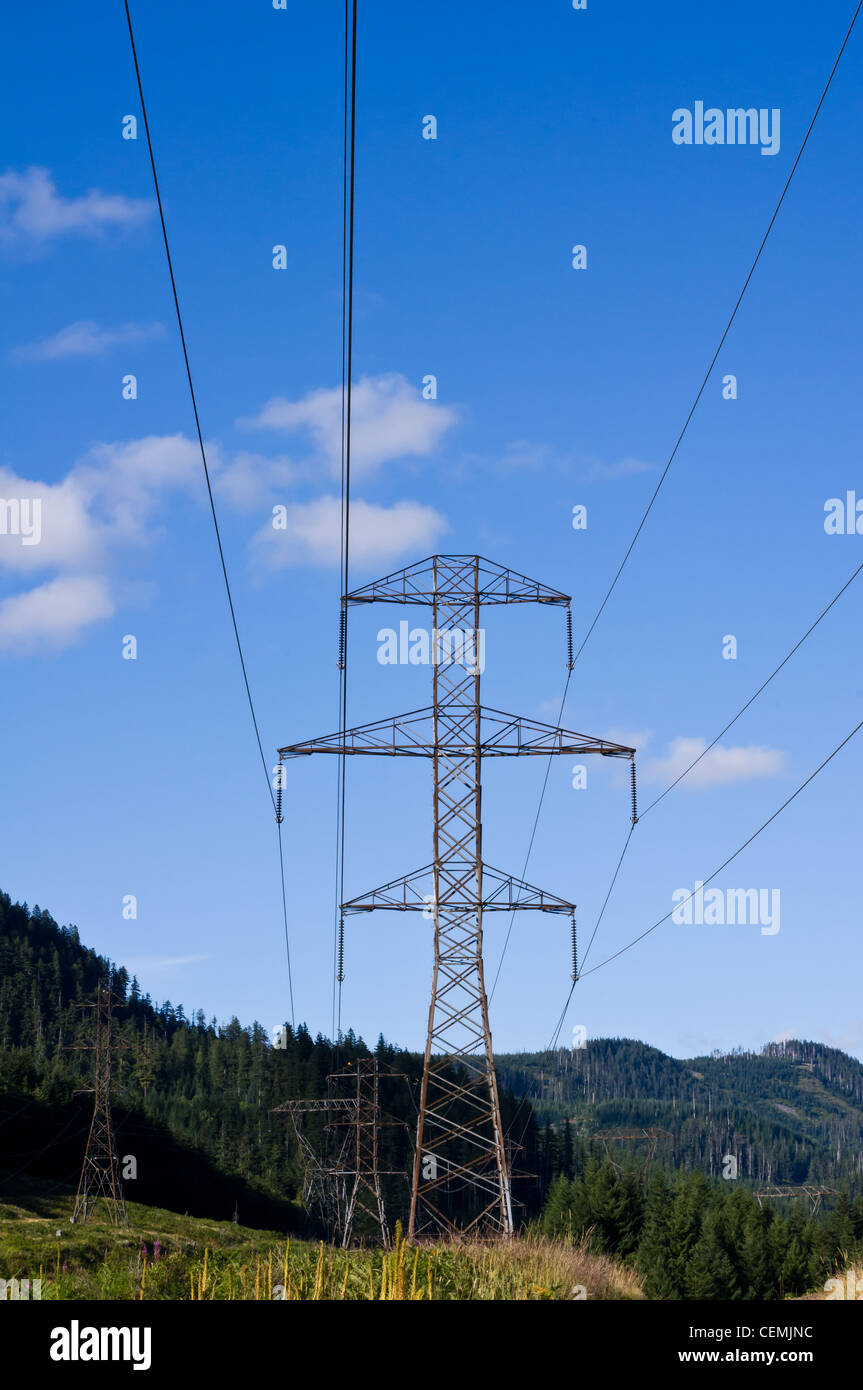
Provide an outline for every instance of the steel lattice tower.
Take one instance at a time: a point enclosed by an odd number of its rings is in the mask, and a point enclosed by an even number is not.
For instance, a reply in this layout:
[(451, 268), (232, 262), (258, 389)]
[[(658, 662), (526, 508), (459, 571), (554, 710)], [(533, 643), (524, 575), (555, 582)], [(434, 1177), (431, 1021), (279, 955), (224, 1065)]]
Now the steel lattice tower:
[[(434, 962), (413, 1175), (409, 1238), (428, 1229), (510, 1235), (513, 1227), (510, 1181), (495, 1070), (483, 969), (483, 917), (485, 912), (533, 909), (569, 915), (574, 922), (575, 905), (491, 867), (482, 858), (482, 761), (483, 757), (591, 753), (634, 760), (633, 749), (485, 707), (480, 703), (479, 618), (482, 605), (532, 602), (569, 609), (570, 596), (474, 555), (436, 555), (345, 595), (342, 608), (376, 602), (421, 605), (431, 608), (430, 658), (433, 669), (433, 706), (280, 749), (280, 760), (315, 753), (422, 756), (432, 759), (434, 828), (433, 863), (341, 906), (344, 914), (382, 909), (424, 911), (434, 919)], [(456, 1194), (461, 1210), (456, 1217), (442, 1208)]]
[[(273, 1113), (287, 1114), (291, 1121), (305, 1172), (304, 1203), (307, 1208), (316, 1206), (324, 1223), (343, 1247), (351, 1245), (358, 1210), (364, 1211), (379, 1228), (384, 1249), (391, 1245), (381, 1180), (385, 1176), (405, 1177), (404, 1170), (380, 1168), (380, 1130), (383, 1125), (400, 1125), (404, 1123), (382, 1114), (379, 1104), (380, 1065), (377, 1058), (360, 1058), (343, 1071), (327, 1076), (328, 1086), (350, 1083), (353, 1096), (336, 1095), (325, 1098), (289, 1100), (274, 1108)], [(303, 1130), (304, 1116), (315, 1113), (325, 1114), (327, 1131), (344, 1131), (337, 1136), (335, 1156), (329, 1158), (321, 1157)], [(392, 1073), (387, 1067), (386, 1076), (401, 1079), (404, 1074)]]
[(97, 988), (95, 1002), (80, 1007), (94, 1010), (94, 1039), (92, 1043), (72, 1046), (71, 1050), (92, 1050), (94, 1054), (94, 1084), (90, 1089), (94, 1096), (94, 1108), (72, 1216), (72, 1222), (86, 1221), (100, 1198), (108, 1204), (114, 1225), (127, 1225), (128, 1221), (120, 1175), (111, 1114), (112, 1032), (112, 1013), (115, 1006), (124, 1002), (106, 985), (100, 982)]

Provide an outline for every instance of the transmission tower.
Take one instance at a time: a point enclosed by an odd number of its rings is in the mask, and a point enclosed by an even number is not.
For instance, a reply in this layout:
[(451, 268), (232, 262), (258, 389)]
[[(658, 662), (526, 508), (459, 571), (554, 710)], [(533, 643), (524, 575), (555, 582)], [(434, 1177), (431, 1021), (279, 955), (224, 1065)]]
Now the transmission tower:
[(437, 555), (346, 594), (342, 608), (379, 602), (425, 606), (431, 608), (430, 660), (433, 672), (433, 703), (429, 707), (279, 749), (280, 760), (316, 753), (425, 757), (432, 760), (434, 819), (433, 862), (364, 896), (342, 904), (342, 914), (376, 910), (423, 911), (434, 921), (434, 963), (413, 1173), (409, 1239), (429, 1230), (510, 1235), (513, 1228), (510, 1178), (494, 1064), (483, 970), (483, 917), (486, 912), (533, 909), (570, 916), (573, 926), (573, 979), (576, 972), (574, 941), (575, 905), (489, 866), (482, 858), (481, 773), (483, 757), (597, 754), (634, 760), (634, 749), (485, 707), (480, 703), (480, 608), (485, 605), (534, 602), (566, 609), (571, 670), (570, 596), (475, 555)]
[(810, 1200), (810, 1212), (813, 1217), (817, 1214), (824, 1196), (839, 1196), (838, 1190), (809, 1184), (799, 1185), (770, 1186), (758, 1188), (754, 1194), (761, 1208), (764, 1199), (788, 1198), (793, 1200), (805, 1197)]
[[(291, 1121), (304, 1169), (304, 1204), (307, 1209), (316, 1208), (333, 1238), (344, 1247), (351, 1245), (358, 1211), (364, 1211), (380, 1229), (383, 1247), (389, 1248), (390, 1243), (381, 1179), (387, 1176), (406, 1177), (404, 1169), (382, 1169), (380, 1165), (380, 1130), (383, 1125), (399, 1125), (405, 1123), (382, 1114), (379, 1104), (380, 1064), (376, 1058), (360, 1058), (343, 1071), (327, 1076), (328, 1086), (344, 1090), (343, 1083), (349, 1083), (353, 1096), (335, 1095), (325, 1098), (288, 1100), (271, 1112), (287, 1114)], [(335, 1140), (335, 1155), (322, 1156), (304, 1131), (304, 1116), (315, 1113), (325, 1114), (325, 1128)], [(386, 1075), (392, 1078), (404, 1076), (387, 1070)]]
[(100, 982), (97, 987), (95, 1001), (78, 1005), (85, 1010), (93, 1010), (94, 1028), (93, 1042), (72, 1044), (67, 1050), (93, 1051), (94, 1057), (94, 1085), (76, 1093), (94, 1095), (94, 1108), (72, 1216), (72, 1222), (86, 1221), (101, 1198), (108, 1204), (113, 1225), (128, 1225), (128, 1220), (120, 1175), (111, 1114), (112, 1032), (112, 1010), (125, 1002), (107, 984)]
[(614, 1159), (614, 1147), (624, 1143), (641, 1144), (645, 1145), (638, 1168), (641, 1183), (645, 1186), (648, 1171), (655, 1154), (660, 1138), (674, 1138), (673, 1134), (660, 1126), (629, 1130), (622, 1128), (597, 1130), (593, 1131), (587, 1136), (589, 1140), (598, 1139), (603, 1143), (607, 1159), (613, 1168), (621, 1175), (626, 1169)]

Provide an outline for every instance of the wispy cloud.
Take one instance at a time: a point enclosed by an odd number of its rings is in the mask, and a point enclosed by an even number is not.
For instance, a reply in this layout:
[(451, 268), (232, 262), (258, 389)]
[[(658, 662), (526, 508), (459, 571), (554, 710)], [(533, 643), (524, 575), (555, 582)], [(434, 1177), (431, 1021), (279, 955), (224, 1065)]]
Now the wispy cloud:
[(42, 243), (66, 235), (96, 236), (111, 228), (128, 228), (142, 225), (154, 212), (154, 201), (106, 193), (94, 188), (77, 197), (65, 197), (59, 193), (49, 171), (43, 167), (31, 166), (21, 172), (11, 170), (0, 175), (0, 241), (10, 244)]
[[(367, 476), (394, 459), (430, 455), (457, 421), (459, 413), (453, 408), (424, 400), (419, 389), (397, 372), (373, 377), (363, 377), (353, 387), (352, 398), (351, 459), (355, 477)], [(340, 387), (313, 390), (301, 399), (292, 401), (280, 396), (270, 399), (256, 416), (238, 423), (245, 428), (275, 431), (287, 435), (304, 434), (310, 438), (314, 450), (332, 476), (337, 477), (340, 471), (342, 428), (342, 395)]]
[(130, 973), (144, 972), (171, 971), (183, 967), (200, 963), (211, 958), (206, 954), (192, 954), (183, 956), (142, 955), (125, 960), (125, 969)]
[(24, 654), (47, 648), (54, 650), (73, 645), (92, 624), (111, 617), (115, 610), (106, 579), (101, 576), (61, 576), (21, 594), (12, 596), (0, 601), (0, 650), (17, 654)]
[(13, 360), (21, 362), (44, 362), (76, 357), (94, 357), (104, 354), (116, 346), (144, 342), (164, 335), (164, 326), (158, 323), (139, 325), (130, 323), (115, 329), (104, 328), (94, 321), (76, 321), (44, 340), (15, 348), (10, 355)]
[(651, 471), (654, 465), (630, 455), (616, 461), (607, 461), (591, 455), (584, 456), (572, 451), (561, 451), (546, 443), (529, 439), (517, 439), (494, 452), (487, 453), (467, 452), (456, 466), (456, 472), (484, 470), (494, 473), (506, 475), (517, 472), (534, 473), (566, 474), (576, 481), (599, 482), (613, 481)]
[(651, 730), (615, 727), (606, 731), (603, 737), (608, 740), (643, 753), (651, 738)]
[[(0, 570), (28, 573), (49, 569), (82, 572), (104, 567), (109, 550), (121, 545), (142, 544), (152, 537), (153, 512), (165, 491), (197, 490), (200, 482), (200, 456), (197, 445), (182, 435), (145, 437), (139, 440), (95, 445), (58, 483), (50, 484), (16, 475), (12, 470), (0, 467), (0, 497), (37, 500), (42, 514), (39, 544), (23, 545), (18, 534), (0, 534)], [(218, 465), (218, 448), (211, 446), (214, 465)]]
[[(356, 498), (351, 505), (351, 531), (350, 544), (352, 560), (358, 567), (373, 562), (385, 565), (406, 554), (431, 548), (436, 539), (449, 528), (445, 518), (432, 507), (412, 501), (399, 501), (389, 506), (375, 505)], [(325, 496), (287, 506), (279, 520), (285, 524), (277, 528), (269, 521), (252, 539), (253, 554), (266, 568), (277, 569), (297, 565), (338, 565), (340, 553), (340, 500), (334, 496)]]
[(568, 462), (568, 458), (560, 458), (549, 445), (525, 439), (510, 442), (493, 461), (496, 470), (506, 473), (521, 471), (539, 471), (548, 467)]
[(722, 747), (720, 743), (705, 753), (708, 744), (705, 738), (678, 737), (671, 742), (665, 756), (647, 760), (640, 768), (641, 781), (652, 783), (669, 783), (679, 777), (691, 763), (703, 753), (703, 757), (681, 783), (681, 789), (697, 789), (777, 776), (785, 769), (786, 755), (782, 750), (756, 745)]
[(588, 481), (612, 481), (652, 471), (655, 465), (630, 455), (619, 460), (611, 462), (594, 457), (585, 460), (583, 475)]
[(237, 454), (214, 476), (214, 488), (232, 509), (239, 511), (260, 511), (262, 504), (274, 497), (277, 491), (305, 476), (305, 470), (296, 464), (293, 459), (284, 456), (270, 457), (243, 451)]
[[(827, 1029), (822, 1031), (822, 1036), (829, 1045), (848, 1053), (859, 1055), (863, 1044), (863, 1024), (860, 1019), (847, 1021), (844, 1032), (836, 1034)], [(798, 1030), (793, 1036), (799, 1038), (802, 1034)]]
[[(145, 548), (169, 521), (168, 494), (201, 495), (201, 461), (198, 443), (181, 434), (95, 444), (57, 483), (28, 479), (0, 465), (0, 494), (19, 515), (39, 518), (38, 541), (27, 540), (22, 525), (0, 529), (0, 571), (35, 582), (37, 574), (47, 581), (6, 598), (0, 608), (0, 645), (25, 651), (59, 649), (79, 639), (91, 625), (115, 613), (110, 575), (130, 547)], [(429, 413), (405, 379), (393, 376), (366, 382), (360, 393), (359, 446), (368, 469), (407, 450), (426, 451), (453, 421), (446, 413)], [(339, 563), (341, 502), (337, 496), (325, 495), (283, 504), (280, 526), (271, 514), (250, 541), (249, 554), (260, 572), (273, 572), (293, 565), (329, 566)], [(388, 564), (400, 557), (432, 549), (437, 538), (448, 530), (448, 521), (433, 507), (406, 498), (383, 506), (354, 497), (351, 516), (351, 554), (355, 565)], [(206, 444), (214, 491), (234, 513), (268, 509), (291, 485), (313, 473), (310, 461), (241, 452), (227, 459), (217, 442)], [(322, 450), (332, 449), (332, 410), (337, 392), (315, 392), (287, 414), (315, 434)], [(46, 354), (102, 349), (105, 337), (95, 324), (78, 325), (46, 344), (32, 345), (30, 351)], [(114, 330), (113, 341), (132, 329)]]
[[(21, 528), (5, 526), (0, 533), (0, 571), (31, 578), (44, 571), (54, 571), (56, 576), (26, 591), (6, 597), (0, 604), (0, 647), (21, 652), (61, 649), (80, 639), (91, 625), (112, 616), (115, 611), (108, 575), (118, 554), (147, 544), (157, 532), (160, 505), (166, 493), (180, 491), (194, 492), (200, 488), (200, 457), (197, 444), (179, 435), (97, 445), (56, 484), (23, 478), (8, 469), (0, 468), (0, 498), (26, 501), (28, 519), (39, 513), (38, 540), (31, 544), (23, 543)], [(214, 445), (211, 456), (217, 468), (219, 451)]]

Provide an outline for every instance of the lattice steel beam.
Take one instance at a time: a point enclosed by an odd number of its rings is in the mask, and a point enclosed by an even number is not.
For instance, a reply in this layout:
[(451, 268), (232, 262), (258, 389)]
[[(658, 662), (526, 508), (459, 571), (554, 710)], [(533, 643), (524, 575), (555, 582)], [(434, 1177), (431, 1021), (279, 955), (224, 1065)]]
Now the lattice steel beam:
[(126, 1225), (128, 1221), (111, 1114), (112, 1087), (112, 1065), (114, 1046), (112, 1019), (114, 1008), (126, 1003), (112, 989), (110, 985), (99, 981), (93, 1001), (80, 1004), (79, 1008), (93, 1011), (93, 1041), (67, 1045), (66, 1051), (93, 1051), (93, 1086), (79, 1093), (93, 1093), (94, 1107), (71, 1219), (73, 1223), (86, 1222), (101, 1199), (106, 1203), (113, 1225)]
[[(381, 1113), (378, 1098), (381, 1066), (376, 1058), (361, 1058), (341, 1072), (328, 1075), (328, 1086), (349, 1082), (354, 1090), (353, 1096), (287, 1100), (270, 1112), (290, 1117), (304, 1169), (304, 1204), (307, 1209), (317, 1205), (324, 1223), (344, 1248), (351, 1244), (357, 1211), (363, 1211), (379, 1226), (383, 1245), (388, 1249), (390, 1241), (380, 1178), (388, 1176), (406, 1176), (403, 1170), (385, 1169), (380, 1166), (379, 1135), (382, 1126), (404, 1124)], [(305, 1115), (321, 1113), (328, 1115), (326, 1130), (330, 1133), (338, 1131), (335, 1157), (320, 1155), (302, 1129)], [(405, 1076), (386, 1069), (389, 1078)]]
[(636, 753), (633, 748), (486, 707), (453, 700), (449, 702), (446, 725), (436, 721), (434, 705), (354, 728), (283, 747), (278, 750), (281, 760), (317, 753), (466, 758), (478, 752), (481, 757), (562, 754), (580, 756), (590, 754), (629, 759)]

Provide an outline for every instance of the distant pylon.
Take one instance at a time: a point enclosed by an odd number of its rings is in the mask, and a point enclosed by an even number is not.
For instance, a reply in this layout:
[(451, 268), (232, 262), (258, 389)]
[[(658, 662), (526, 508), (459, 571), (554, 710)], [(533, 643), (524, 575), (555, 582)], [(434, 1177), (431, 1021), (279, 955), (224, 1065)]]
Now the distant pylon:
[[(377, 1058), (360, 1058), (342, 1071), (328, 1076), (328, 1086), (345, 1090), (341, 1083), (349, 1082), (353, 1095), (333, 1095), (323, 1098), (289, 1100), (276, 1107), (273, 1112), (287, 1114), (291, 1120), (304, 1170), (304, 1203), (307, 1209), (316, 1206), (333, 1239), (344, 1247), (351, 1245), (358, 1211), (364, 1211), (380, 1229), (382, 1245), (388, 1249), (391, 1243), (385, 1208), (381, 1178), (387, 1176), (407, 1177), (402, 1169), (382, 1169), (380, 1165), (380, 1131), (382, 1126), (404, 1124), (380, 1112), (379, 1102), (380, 1065)], [(327, 1131), (345, 1131), (336, 1137), (336, 1152), (331, 1158), (322, 1157), (303, 1130), (303, 1118), (310, 1113), (324, 1113)], [(386, 1068), (386, 1075), (391, 1078), (404, 1076), (393, 1072)]]
[(344, 914), (376, 910), (421, 911), (434, 922), (434, 960), (414, 1163), (409, 1238), (428, 1231), (512, 1235), (513, 1227), (510, 1176), (493, 1055), (483, 964), (483, 913), (530, 908), (574, 917), (575, 905), (489, 866), (482, 858), (482, 760), (486, 757), (562, 754), (634, 759), (635, 749), (481, 706), (479, 686), (486, 646), (479, 624), (481, 606), (531, 602), (570, 609), (570, 596), (476, 555), (435, 555), (344, 595), (343, 608), (377, 602), (427, 606), (431, 611), (431, 634), (420, 632), (433, 673), (433, 704), (429, 707), (279, 749), (280, 760), (315, 753), (425, 757), (432, 760), (434, 797), (434, 856), (431, 864), (342, 905)]
[(623, 1128), (599, 1130), (593, 1131), (586, 1136), (589, 1140), (598, 1139), (603, 1142), (607, 1159), (618, 1173), (624, 1173), (624, 1167), (613, 1158), (613, 1146), (622, 1143), (645, 1143), (644, 1155), (638, 1167), (641, 1183), (645, 1183), (650, 1164), (654, 1157), (660, 1137), (674, 1138), (671, 1132), (658, 1126), (628, 1130)]
[(354, 1130), (354, 1173), (347, 1195), (342, 1243), (347, 1246), (351, 1243), (357, 1210), (362, 1210), (379, 1224), (383, 1246), (389, 1249), (390, 1239), (382, 1190), (379, 1145), (381, 1123), (399, 1123), (382, 1118), (378, 1101), (379, 1085), (379, 1065), (376, 1058), (360, 1058), (343, 1072), (331, 1075), (330, 1081), (354, 1080), (356, 1107), (353, 1113), (344, 1113), (333, 1121), (334, 1127), (347, 1126)]
[(92, 1043), (73, 1044), (68, 1050), (88, 1050), (94, 1053), (94, 1085), (79, 1093), (94, 1093), (94, 1108), (72, 1216), (73, 1223), (86, 1221), (100, 1199), (106, 1201), (114, 1225), (128, 1225), (128, 1220), (120, 1175), (111, 1114), (112, 1014), (114, 1007), (125, 1003), (111, 990), (110, 985), (100, 982), (97, 987), (95, 1001), (78, 1006), (94, 1011), (94, 1035)]
[(835, 1196), (839, 1195), (837, 1190), (811, 1184), (789, 1185), (780, 1186), (768, 1186), (757, 1189), (754, 1194), (761, 1208), (764, 1199), (784, 1198), (799, 1199), (804, 1196), (809, 1199), (811, 1215), (815, 1216), (820, 1208), (822, 1197), (827, 1196)]

